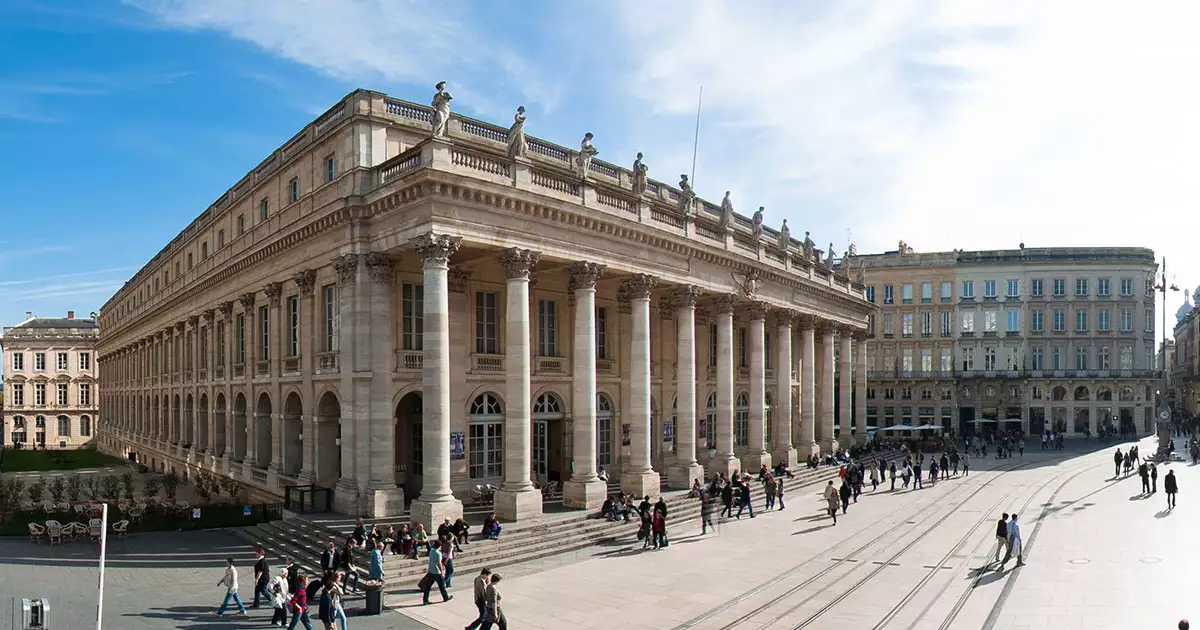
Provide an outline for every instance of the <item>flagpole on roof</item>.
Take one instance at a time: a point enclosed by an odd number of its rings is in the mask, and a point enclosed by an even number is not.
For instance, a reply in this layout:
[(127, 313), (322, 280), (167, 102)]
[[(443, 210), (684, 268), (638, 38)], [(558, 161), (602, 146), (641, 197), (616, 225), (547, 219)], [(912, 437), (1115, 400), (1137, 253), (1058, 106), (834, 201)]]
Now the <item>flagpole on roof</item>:
[(701, 114), (703, 90), (703, 86), (700, 85), (698, 102), (696, 124), (694, 137), (693, 158), (691, 171), (689, 179), (694, 192), (695, 189), (695, 172), (698, 150), (698, 142), (700, 127)]

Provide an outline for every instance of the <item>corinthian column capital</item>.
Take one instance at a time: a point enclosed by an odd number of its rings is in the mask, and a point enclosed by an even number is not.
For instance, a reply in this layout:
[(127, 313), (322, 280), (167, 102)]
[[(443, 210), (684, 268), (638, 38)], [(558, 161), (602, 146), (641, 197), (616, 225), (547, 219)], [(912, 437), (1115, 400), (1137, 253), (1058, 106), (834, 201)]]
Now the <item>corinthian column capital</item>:
[(675, 287), (671, 293), (671, 298), (673, 305), (677, 308), (695, 308), (699, 297), (703, 292), (701, 288), (694, 285), (683, 285)]
[(505, 271), (506, 279), (528, 279), (532, 270), (538, 263), (540, 259), (540, 253), (535, 251), (513, 247), (506, 250), (500, 255), (499, 260)]
[(459, 250), (463, 238), (447, 235), (441, 235), (430, 232), (413, 238), (410, 242), (422, 258), (425, 264), (447, 265), (450, 257)]
[(343, 285), (353, 283), (357, 274), (359, 255), (352, 253), (346, 253), (334, 259), (333, 265), (338, 277), (338, 284)]
[(735, 296), (727, 294), (716, 296), (713, 302), (713, 306), (716, 313), (721, 314), (732, 314), (736, 304), (736, 300)]
[(630, 299), (649, 299), (652, 291), (657, 283), (657, 278), (646, 274), (636, 274), (624, 282), (625, 286)]
[(569, 268), (569, 272), (573, 288), (578, 289), (594, 289), (597, 281), (606, 268), (606, 265), (584, 261), (580, 261), (572, 264)]

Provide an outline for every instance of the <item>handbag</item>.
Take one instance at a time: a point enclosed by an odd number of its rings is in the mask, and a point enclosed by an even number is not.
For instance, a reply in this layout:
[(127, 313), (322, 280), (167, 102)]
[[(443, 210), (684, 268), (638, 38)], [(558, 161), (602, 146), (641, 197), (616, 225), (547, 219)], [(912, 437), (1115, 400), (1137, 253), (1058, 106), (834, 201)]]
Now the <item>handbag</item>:
[(430, 574), (426, 573), (417, 584), (419, 590), (423, 591), (432, 586), (432, 580)]

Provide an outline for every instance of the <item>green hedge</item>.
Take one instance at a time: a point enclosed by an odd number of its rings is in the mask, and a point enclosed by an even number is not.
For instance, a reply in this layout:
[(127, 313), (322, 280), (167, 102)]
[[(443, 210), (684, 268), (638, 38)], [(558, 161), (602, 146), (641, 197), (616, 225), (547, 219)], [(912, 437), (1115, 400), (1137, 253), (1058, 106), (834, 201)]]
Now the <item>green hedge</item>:
[[(175, 509), (152, 506), (147, 507), (140, 522), (130, 524), (128, 532), (179, 531), (248, 526), (282, 518), (282, 504), (252, 504), (249, 515), (244, 514), (245, 505), (221, 504), (191, 506), (183, 511)], [(78, 521), (86, 525), (88, 518), (64, 513), (47, 514), (39, 510), (29, 511), (18, 510), (0, 524), (0, 536), (28, 536), (28, 523), (33, 522), (44, 525), (46, 520), (57, 520), (64, 525), (69, 522)], [(114, 504), (109, 506), (109, 523), (131, 518)], [(194, 509), (200, 509), (200, 518), (192, 518)]]

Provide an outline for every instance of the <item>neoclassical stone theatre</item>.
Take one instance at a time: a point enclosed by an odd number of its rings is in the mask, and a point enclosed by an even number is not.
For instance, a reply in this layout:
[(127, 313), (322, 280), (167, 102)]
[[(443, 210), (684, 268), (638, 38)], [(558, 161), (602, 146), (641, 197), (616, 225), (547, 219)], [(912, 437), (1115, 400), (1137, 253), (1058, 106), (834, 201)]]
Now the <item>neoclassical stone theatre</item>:
[(681, 489), (706, 472), (727, 472), (832, 448), (840, 441), (865, 440), (865, 356), (857, 350), (872, 310), (860, 279), (849, 279), (828, 253), (762, 224), (762, 209), (750, 219), (735, 213), (728, 197), (718, 206), (697, 198), (684, 177), (678, 189), (651, 179), (640, 155), (630, 170), (600, 161), (590, 133), (575, 151), (525, 135), (523, 110), (508, 129), (450, 113), (450, 93), (440, 84), (432, 108), (356, 90), (272, 154), (191, 223), (108, 302), (101, 312), (102, 449), (190, 477), (203, 470), (239, 479), (254, 493), (279, 497), (290, 486), (332, 487), (336, 510), (380, 516), (401, 514), (410, 502), (411, 518), (427, 525), (461, 514), (463, 501), (492, 501), (502, 519), (534, 517), (542, 512), (543, 488), (560, 489), (568, 507), (597, 508), (607, 492), (600, 470), (637, 495), (658, 493), (661, 475)]

